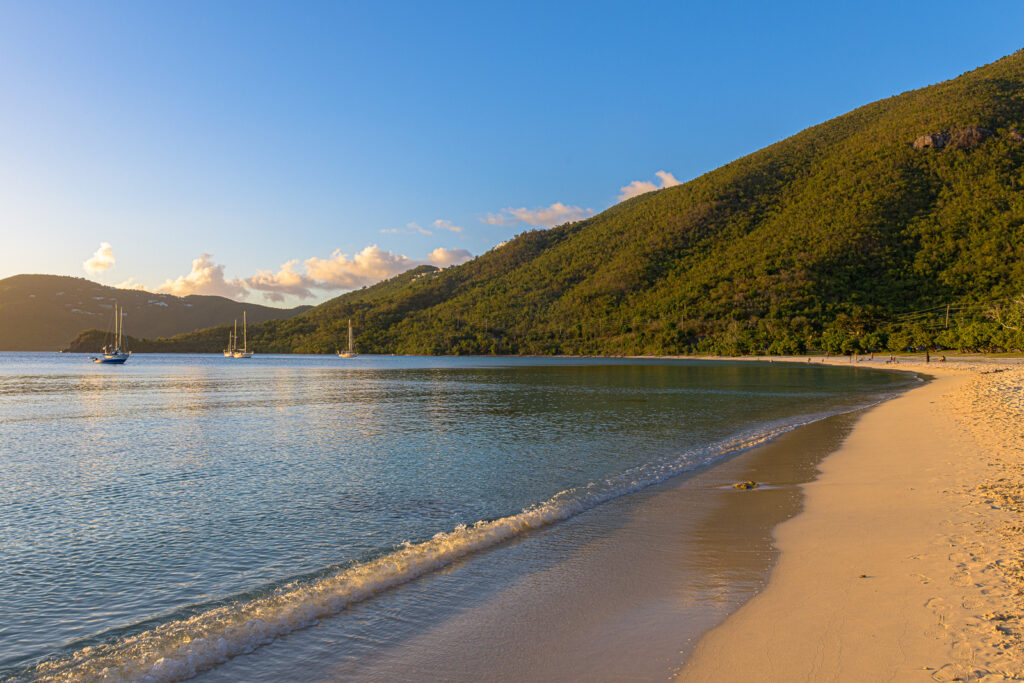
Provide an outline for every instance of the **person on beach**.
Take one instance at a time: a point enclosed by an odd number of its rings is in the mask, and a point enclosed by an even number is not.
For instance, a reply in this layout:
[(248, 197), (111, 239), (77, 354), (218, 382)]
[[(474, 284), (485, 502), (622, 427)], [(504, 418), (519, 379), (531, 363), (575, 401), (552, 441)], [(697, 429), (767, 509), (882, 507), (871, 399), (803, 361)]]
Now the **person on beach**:
[(930, 354), (928, 349), (926, 349), (926, 363), (930, 363)]

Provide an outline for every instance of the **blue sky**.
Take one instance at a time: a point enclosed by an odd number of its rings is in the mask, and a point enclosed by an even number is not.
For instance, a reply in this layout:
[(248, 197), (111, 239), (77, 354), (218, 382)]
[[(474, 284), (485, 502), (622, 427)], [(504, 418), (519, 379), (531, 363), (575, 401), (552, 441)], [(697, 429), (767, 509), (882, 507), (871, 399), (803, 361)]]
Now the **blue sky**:
[(960, 3), (536, 3), (0, 2), (0, 278), (27, 271), (85, 276), (113, 286), (124, 282), (179, 293), (219, 293), (256, 302), (314, 303), (418, 263), (450, 264), (485, 251), (516, 233), (600, 211), (614, 204), (630, 182), (640, 189), (684, 180), (868, 102), (955, 76), (1021, 48), (1024, 4), (994, 1), (970, 12)]

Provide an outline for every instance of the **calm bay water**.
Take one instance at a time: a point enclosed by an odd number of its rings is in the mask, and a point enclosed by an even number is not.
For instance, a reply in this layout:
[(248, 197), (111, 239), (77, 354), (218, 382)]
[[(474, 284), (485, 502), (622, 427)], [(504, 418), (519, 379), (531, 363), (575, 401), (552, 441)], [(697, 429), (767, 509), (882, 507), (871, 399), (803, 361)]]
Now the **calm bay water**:
[(248, 361), (209, 356), (138, 355), (122, 367), (92, 365), (84, 355), (0, 354), (0, 678), (77, 680), (105, 674), (115, 679), (181, 680), (357, 605), (372, 612), (375, 595), (493, 545), (557, 522), (808, 421), (873, 403), (915, 381), (903, 375), (798, 364), (546, 359), (258, 356)]

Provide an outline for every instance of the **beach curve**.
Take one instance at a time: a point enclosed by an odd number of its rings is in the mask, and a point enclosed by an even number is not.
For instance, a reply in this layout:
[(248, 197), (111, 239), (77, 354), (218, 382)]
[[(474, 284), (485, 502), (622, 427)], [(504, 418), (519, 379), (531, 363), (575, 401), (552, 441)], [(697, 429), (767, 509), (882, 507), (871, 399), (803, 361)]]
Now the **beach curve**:
[(677, 677), (684, 681), (871, 680), (972, 681), (1021, 680), (1024, 676), (1021, 630), (1024, 602), (1021, 528), (1024, 434), (1024, 366), (1012, 361), (975, 360), (943, 363), (900, 363), (896, 369), (928, 373), (936, 379), (866, 412), (841, 448), (822, 462), (820, 477), (805, 486), (805, 511), (775, 529), (780, 558), (764, 590), (701, 640)]

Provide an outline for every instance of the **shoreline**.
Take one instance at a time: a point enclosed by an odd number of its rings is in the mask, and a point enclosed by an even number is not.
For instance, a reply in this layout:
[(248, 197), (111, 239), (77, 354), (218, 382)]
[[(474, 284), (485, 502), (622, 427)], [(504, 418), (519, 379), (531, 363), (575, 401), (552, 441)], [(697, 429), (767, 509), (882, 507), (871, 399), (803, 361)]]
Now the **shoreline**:
[[(758, 445), (725, 456), (643, 490), (609, 501), (570, 519), (501, 544), (374, 598), (372, 612), (406, 614), (386, 646), (355, 659), (340, 644), (350, 637), (351, 621), (365, 619), (371, 605), (357, 606), (336, 618), (325, 618), (316, 629), (298, 631), (247, 656), (234, 659), (200, 677), (208, 682), (250, 679), (270, 673), (273, 680), (296, 680), (292, 667), (301, 659), (303, 680), (553, 680), (664, 679), (672, 676), (698, 639), (761, 591), (778, 556), (771, 534), (777, 524), (799, 513), (804, 500), (801, 485), (815, 478), (818, 464), (840, 445), (866, 407), (809, 422)], [(733, 483), (753, 479), (762, 485), (754, 491), (735, 490)], [(418, 614), (417, 605), (433, 605), (428, 616)]]
[(683, 681), (752, 680), (986, 680), (1024, 680), (1024, 570), (1020, 515), (1024, 510), (1024, 465), (1023, 460), (1024, 366), (1008, 359), (887, 364), (883, 361), (853, 364), (844, 359), (824, 361), (834, 365), (924, 373), (934, 379), (864, 413), (841, 448), (823, 460), (820, 477), (803, 486), (806, 496), (804, 511), (774, 529), (780, 555), (765, 589), (702, 638), (677, 677)]
[[(702, 635), (722, 622), (762, 589), (777, 558), (771, 532), (777, 524), (798, 514), (803, 504), (801, 485), (814, 479), (819, 463), (838, 447), (851, 430), (861, 410), (826, 417), (616, 501), (477, 557), (471, 571), (500, 574), (503, 563), (518, 564), (517, 554), (559, 555), (557, 561), (542, 569), (521, 574), (483, 602), (441, 620), (397, 646), (362, 662), (320, 663), (322, 680), (651, 680), (670, 678)], [(731, 484), (752, 478), (763, 485), (753, 491), (737, 491)], [(437, 577), (430, 577), (418, 588), (426, 590)]]

